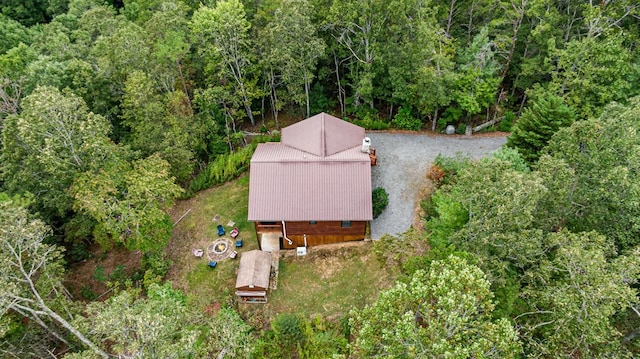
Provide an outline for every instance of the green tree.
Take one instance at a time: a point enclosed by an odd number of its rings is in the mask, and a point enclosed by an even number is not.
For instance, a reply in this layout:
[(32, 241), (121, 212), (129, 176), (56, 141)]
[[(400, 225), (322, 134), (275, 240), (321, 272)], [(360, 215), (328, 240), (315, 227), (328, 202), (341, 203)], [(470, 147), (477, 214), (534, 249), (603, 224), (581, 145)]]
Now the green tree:
[[(3, 289), (0, 293), (0, 316), (4, 319), (10, 313), (16, 313), (41, 327), (49, 334), (54, 335), (62, 344), (71, 345), (58, 330), (58, 326), (62, 327), (99, 357), (108, 358), (109, 356), (72, 324), (69, 309), (70, 305), (65, 296), (65, 290), (62, 284), (64, 272), (62, 253), (61, 248), (45, 243), (52, 232), (42, 221), (32, 218), (24, 208), (13, 205), (10, 201), (0, 201), (0, 285)], [(5, 334), (0, 329), (0, 338)]]
[(455, 256), (450, 256), (446, 260), (432, 262), (428, 271), (419, 270), (415, 272), (409, 283), (397, 283), (395, 287), (381, 293), (378, 299), (374, 304), (352, 312), (353, 316), (352, 322), (355, 339), (354, 348), (356, 357), (391, 357), (396, 358), (417, 357), (468, 358), (517, 358), (521, 351), (516, 331), (506, 319), (493, 320), (490, 315), (494, 307), (489, 283), (480, 269)]
[(633, 98), (628, 105), (612, 104), (607, 107), (599, 119), (575, 122), (572, 126), (560, 130), (552, 138), (546, 150), (555, 160), (546, 160), (538, 165), (544, 176), (545, 187), (556, 188), (553, 197), (549, 199), (559, 217), (557, 226), (569, 228), (572, 232), (589, 231), (596, 231), (605, 235), (611, 240), (615, 241), (617, 247), (622, 250), (634, 248), (639, 242), (640, 216), (637, 204), (640, 193), (640, 168), (638, 127), (640, 116), (640, 98)]
[(96, 240), (107, 248), (119, 243), (131, 250), (153, 251), (163, 249), (171, 235), (172, 224), (168, 214), (163, 211), (182, 190), (174, 183), (174, 179), (169, 176), (169, 164), (157, 155), (153, 155), (148, 158), (136, 161), (132, 164), (122, 160), (111, 163), (98, 171), (89, 171), (79, 175), (74, 182), (70, 192), (75, 200), (74, 208), (92, 217), (97, 223), (94, 233)]
[(36, 194), (36, 203), (48, 215), (63, 215), (71, 208), (72, 200), (67, 191), (76, 175), (91, 169), (97, 168), (114, 154), (108, 136), (110, 123), (102, 116), (89, 112), (83, 100), (72, 94), (64, 94), (54, 87), (39, 87), (32, 94), (25, 98), (22, 104), (23, 110), (21, 114), (8, 117), (3, 128), (2, 169), (2, 178), (7, 189), (12, 193), (30, 192)]
[[(313, 9), (307, 0), (282, 0), (279, 7), (275, 11), (273, 19), (265, 27), (267, 46), (265, 55), (269, 67), (274, 69), (277, 73), (271, 73), (272, 77), (278, 75), (282, 78), (282, 83), (287, 89), (288, 98), (297, 104), (301, 105), (305, 104), (307, 117), (311, 116), (310, 111), (309, 94), (310, 86), (313, 79), (318, 59), (324, 54), (325, 44), (316, 34), (316, 28), (311, 22), (311, 16)], [(275, 85), (275, 79), (271, 79), (270, 84)], [(271, 93), (275, 94), (275, 88), (271, 88)], [(279, 105), (274, 102), (276, 109)]]
[(520, 293), (529, 306), (527, 312), (520, 314), (516, 321), (523, 330), (523, 335), (526, 339), (526, 352), (535, 357), (548, 358), (571, 357), (578, 353), (584, 357), (629, 357), (629, 353), (620, 347), (622, 336), (613, 324), (614, 317), (626, 308), (637, 302), (636, 291), (630, 287), (640, 271), (637, 251), (614, 260), (609, 259), (615, 250), (605, 237), (594, 232), (580, 233), (563, 232), (550, 234), (546, 239), (546, 247), (552, 249), (540, 263), (525, 274), (526, 285)]
[(551, 51), (555, 65), (551, 71), (552, 80), (547, 87), (564, 98), (566, 103), (577, 111), (584, 118), (599, 116), (601, 109), (611, 101), (619, 101), (627, 98), (631, 95), (636, 94), (629, 79), (638, 78), (638, 66), (632, 66), (631, 54), (624, 44), (626, 40), (623, 35), (613, 34), (608, 36), (595, 37), (586, 37), (582, 39), (569, 41), (565, 44), (566, 48)]
[(214, 79), (216, 83), (220, 82), (233, 96), (237, 97), (252, 125), (256, 125), (250, 102), (260, 94), (255, 85), (257, 80), (253, 74), (255, 65), (252, 61), (252, 42), (249, 37), (250, 23), (247, 19), (242, 3), (238, 0), (224, 0), (216, 3), (215, 8), (203, 6), (196, 11), (191, 19), (190, 26), (201, 45), (200, 52), (207, 57), (207, 70), (214, 75)]
[[(142, 298), (134, 290), (124, 291), (110, 298), (105, 302), (93, 302), (86, 307), (87, 317), (79, 319), (76, 324), (87, 331), (95, 341), (102, 343), (107, 342), (112, 343), (109, 350), (111, 355), (124, 356), (175, 358), (187, 358), (195, 356), (197, 352), (197, 343), (200, 333), (197, 327), (186, 323), (193, 323), (183, 294), (171, 288), (171, 283), (161, 286), (153, 283), (148, 289), (147, 298)], [(91, 357), (91, 352), (75, 354), (69, 357), (85, 358)]]
[(576, 116), (573, 110), (563, 102), (562, 98), (552, 94), (548, 93), (531, 101), (518, 120), (511, 135), (507, 139), (507, 146), (517, 149), (529, 164), (533, 164), (538, 160), (542, 150), (547, 144), (553, 135), (561, 128), (570, 126), (575, 120)]
[(3, 40), (0, 46), (0, 55), (6, 53), (10, 49), (16, 47), (19, 43), (30, 44), (32, 35), (29, 29), (18, 22), (4, 15), (0, 14), (0, 36)]
[[(126, 290), (102, 302), (92, 302), (86, 307), (87, 316), (77, 319), (78, 326), (87, 330), (93, 339), (101, 343), (109, 343), (109, 354), (116, 356), (127, 356), (163, 358), (223, 357), (239, 358), (248, 357), (248, 353), (252, 348), (249, 331), (250, 327), (244, 323), (237, 313), (228, 308), (224, 308), (211, 317), (188, 305), (186, 296), (177, 289), (173, 289), (170, 282), (162, 285), (154, 284), (150, 285), (145, 296), (141, 296), (138, 290)], [(92, 353), (87, 351), (66, 355), (70, 358), (93, 358)]]
[(453, 98), (456, 105), (465, 115), (465, 121), (469, 122), (471, 116), (478, 114), (487, 108), (492, 104), (499, 85), (501, 80), (497, 73), (499, 66), (494, 56), (493, 45), (488, 36), (488, 30), (485, 26), (473, 39), (470, 45), (461, 51), (458, 61), (458, 74), (455, 79), (454, 92)]
[(385, 23), (388, 16), (386, 2), (376, 0), (364, 2), (352, 0), (334, 1), (331, 5), (326, 26), (331, 31), (333, 37), (347, 50), (347, 60), (349, 64), (349, 70), (352, 81), (353, 95), (353, 104), (357, 107), (363, 102), (369, 104), (373, 109), (374, 81), (374, 63), (379, 55), (379, 43), (382, 39)]
[(125, 138), (133, 149), (141, 152), (141, 156), (149, 156), (155, 153), (159, 153), (161, 157), (169, 162), (171, 166), (171, 174), (181, 181), (187, 180), (193, 171), (195, 152), (197, 148), (202, 146), (203, 129), (195, 120), (188, 100), (182, 91), (175, 91), (163, 96), (157, 92), (149, 76), (145, 72), (135, 71), (128, 76), (125, 86), (122, 106), (123, 110), (123, 124), (131, 130)]
[(40, 23), (44, 23), (50, 19), (49, 14), (47, 14), (47, 9), (49, 0), (5, 0), (0, 5), (0, 12), (5, 16), (7, 16), (21, 23), (25, 26), (31, 26)]

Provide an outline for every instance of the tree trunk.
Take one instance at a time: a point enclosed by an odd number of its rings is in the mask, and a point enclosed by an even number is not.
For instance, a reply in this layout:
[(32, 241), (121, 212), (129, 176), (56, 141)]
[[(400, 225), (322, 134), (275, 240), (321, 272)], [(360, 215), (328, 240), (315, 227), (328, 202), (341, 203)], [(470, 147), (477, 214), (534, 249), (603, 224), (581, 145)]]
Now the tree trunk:
[(346, 110), (345, 106), (345, 102), (343, 96), (346, 97), (346, 95), (344, 89), (341, 84), (340, 72), (339, 67), (339, 63), (338, 58), (334, 50), (333, 54), (334, 56), (334, 60), (337, 82), (338, 92), (338, 96), (341, 112), (341, 116), (344, 117)]
[(438, 108), (436, 105), (434, 109), (432, 124), (431, 129), (432, 132), (435, 132), (437, 123), (438, 115)]
[(309, 81), (308, 81), (306, 72), (305, 71), (304, 78), (305, 86), (306, 106), (306, 117), (309, 118), (310, 116), (310, 106), (309, 87)]

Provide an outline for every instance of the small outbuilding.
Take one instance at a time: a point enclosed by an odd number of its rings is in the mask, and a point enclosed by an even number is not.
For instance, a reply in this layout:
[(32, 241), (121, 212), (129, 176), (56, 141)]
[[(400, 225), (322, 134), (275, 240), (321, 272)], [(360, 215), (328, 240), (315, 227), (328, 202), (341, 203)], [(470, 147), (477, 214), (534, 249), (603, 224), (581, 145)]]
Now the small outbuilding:
[(260, 250), (252, 250), (241, 254), (236, 284), (236, 294), (240, 302), (255, 303), (267, 303), (267, 291), (269, 284), (271, 269), (271, 254)]

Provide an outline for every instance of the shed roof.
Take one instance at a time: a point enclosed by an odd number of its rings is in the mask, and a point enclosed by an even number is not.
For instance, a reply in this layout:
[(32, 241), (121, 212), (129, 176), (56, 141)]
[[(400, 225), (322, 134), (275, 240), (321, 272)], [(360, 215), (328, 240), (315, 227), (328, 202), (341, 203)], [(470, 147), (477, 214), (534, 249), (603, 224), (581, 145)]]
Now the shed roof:
[[(372, 219), (371, 180), (371, 167), (369, 155), (361, 151), (360, 147), (365, 134), (364, 129), (328, 115), (322, 114), (283, 129), (283, 143), (267, 143), (258, 145), (251, 160), (248, 220), (253, 221), (336, 221), (340, 220), (367, 221)], [(310, 144), (305, 151), (291, 144), (303, 146), (305, 142), (293, 138), (294, 133), (305, 139), (308, 135), (303, 129), (317, 134), (318, 127), (322, 128), (324, 140), (318, 142), (326, 145), (314, 149), (331, 148), (331, 151), (313, 151), (315, 144)], [(341, 147), (347, 147), (342, 151), (330, 153)], [(292, 126), (298, 126), (294, 131), (287, 131)], [(338, 124), (335, 119), (348, 125)]]
[(257, 250), (252, 250), (241, 254), (236, 284), (236, 288), (243, 288), (247, 287), (265, 290), (268, 288), (271, 268), (271, 255), (270, 253)]

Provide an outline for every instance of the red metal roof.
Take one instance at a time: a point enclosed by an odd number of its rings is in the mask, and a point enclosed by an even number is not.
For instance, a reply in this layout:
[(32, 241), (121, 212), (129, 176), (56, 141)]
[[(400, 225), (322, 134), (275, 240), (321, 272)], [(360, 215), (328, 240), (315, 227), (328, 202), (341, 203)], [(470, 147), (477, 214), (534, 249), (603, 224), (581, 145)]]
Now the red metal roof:
[(321, 157), (329, 156), (356, 146), (360, 146), (365, 135), (365, 129), (325, 113), (321, 113), (307, 119), (282, 129), (281, 143)]
[[(272, 143), (260, 144), (252, 157), (250, 171), (250, 187), (248, 220), (253, 221), (310, 221), (349, 220), (356, 221), (372, 219), (371, 185), (371, 168), (369, 155), (360, 151), (361, 144), (364, 137), (364, 129), (323, 113), (325, 119), (318, 122), (318, 115), (309, 119), (283, 129), (283, 143)], [(303, 137), (301, 128), (317, 135), (317, 127), (322, 127), (323, 140), (318, 142), (293, 140), (292, 135), (296, 133)], [(295, 132), (286, 130), (297, 125)], [(292, 144), (303, 147), (306, 149), (293, 148)], [(338, 152), (333, 152), (345, 146), (350, 146)], [(342, 122), (350, 126), (343, 126), (334, 120)], [(333, 118), (326, 122), (326, 115)], [(286, 132), (288, 146), (284, 141)], [(323, 148), (327, 151), (315, 151)], [(325, 146), (316, 147), (319, 143)]]

